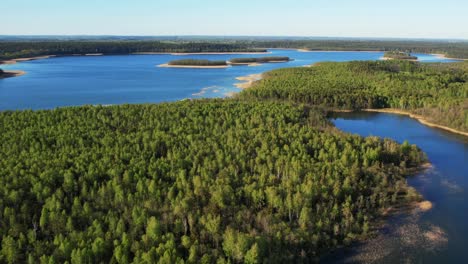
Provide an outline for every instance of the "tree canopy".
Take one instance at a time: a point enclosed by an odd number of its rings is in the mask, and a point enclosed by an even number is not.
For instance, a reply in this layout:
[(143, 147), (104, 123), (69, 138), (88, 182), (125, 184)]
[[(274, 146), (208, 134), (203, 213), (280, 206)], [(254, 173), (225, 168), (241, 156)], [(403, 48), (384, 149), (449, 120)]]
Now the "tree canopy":
[(367, 138), (340, 132), (329, 124), (322, 112), (303, 106), (266, 102), (249, 102), (233, 100), (205, 100), (149, 105), (91, 106), (61, 108), (57, 110), (0, 112), (0, 235), (1, 241), (0, 262), (13, 263), (127, 263), (131, 262), (160, 263), (253, 263), (295, 261), (311, 261), (322, 252), (338, 245), (347, 243), (370, 232), (369, 226), (381, 210), (401, 199), (410, 199), (415, 193), (407, 186), (404, 175), (424, 161), (424, 156), (417, 147), (406, 142), (401, 145), (387, 139)]
[(468, 63), (440, 63), (426, 64), (408, 61), (354, 61), (337, 63), (327, 62), (319, 63), (310, 67), (292, 68), (275, 70), (264, 74), (264, 79), (258, 82), (252, 87), (243, 91), (239, 96), (240, 98), (269, 99), (316, 105), (337, 109), (355, 110), (369, 108), (396, 108), (422, 115), (433, 122), (467, 132), (468, 128)]

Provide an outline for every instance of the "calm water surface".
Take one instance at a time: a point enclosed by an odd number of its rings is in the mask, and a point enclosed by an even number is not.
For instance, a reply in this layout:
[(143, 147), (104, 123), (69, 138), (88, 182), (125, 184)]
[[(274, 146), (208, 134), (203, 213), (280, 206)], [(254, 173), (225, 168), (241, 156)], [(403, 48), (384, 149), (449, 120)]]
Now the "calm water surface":
[[(298, 67), (322, 61), (376, 60), (384, 55), (379, 52), (299, 52), (295, 50), (270, 50), (271, 54), (251, 55), (230, 54), (226, 55), (137, 55), (60, 57), (19, 63), (12, 65), (0, 65), (5, 69), (26, 71), (28, 73), (20, 77), (0, 79), (0, 110), (29, 109), (48, 109), (63, 106), (71, 106), (91, 104), (150, 103), (168, 101), (175, 101), (187, 98), (216, 97), (225, 97), (231, 93), (241, 91), (233, 85), (237, 82), (236, 77), (260, 73), (274, 69), (288, 67)], [(216, 60), (228, 60), (235, 57), (253, 57), (267, 56), (288, 56), (295, 60), (290, 62), (265, 64), (256, 67), (240, 66), (230, 67), (226, 69), (191, 69), (159, 68), (155, 66), (175, 59), (190, 58)], [(423, 61), (440, 61), (442, 60), (432, 55), (416, 54)]]
[[(339, 129), (364, 136), (372, 135), (391, 138), (399, 142), (406, 140), (419, 146), (427, 155), (434, 168), (408, 179), (409, 184), (417, 189), (425, 198), (433, 203), (434, 207), (429, 212), (391, 219), (389, 234), (393, 237), (386, 240), (381, 238), (358, 247), (347, 251), (342, 260), (351, 260), (364, 251), (375, 250), (381, 250), (380, 255), (384, 256), (377, 262), (394, 263), (400, 263), (406, 261), (413, 263), (466, 263), (468, 240), (468, 172), (468, 138), (425, 126), (415, 120), (405, 116), (381, 113), (340, 113), (332, 120)], [(434, 236), (430, 235), (437, 235), (439, 239), (433, 240)], [(379, 247), (374, 246), (379, 243), (385, 246)]]

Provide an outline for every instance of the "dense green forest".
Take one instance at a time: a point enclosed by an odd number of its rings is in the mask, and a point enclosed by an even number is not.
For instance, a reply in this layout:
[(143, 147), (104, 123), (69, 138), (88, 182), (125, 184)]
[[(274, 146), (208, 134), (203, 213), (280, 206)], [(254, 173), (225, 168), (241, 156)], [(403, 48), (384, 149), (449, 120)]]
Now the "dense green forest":
[(232, 100), (205, 100), (151, 105), (89, 106), (64, 108), (42, 111), (0, 111), (0, 235), (1, 239), (0, 262), (13, 263), (193, 263), (254, 263), (309, 262), (324, 251), (366, 235), (371, 231), (373, 220), (382, 209), (403, 199), (412, 199), (418, 195), (407, 186), (404, 175), (425, 160), (424, 156), (415, 146), (372, 137), (365, 138), (341, 132), (332, 127), (321, 112), (307, 107), (268, 102), (248, 102)]
[(282, 39), (284, 40), (266, 41), (258, 41), (246, 42), (254, 47), (283, 48), (291, 48), (315, 50), (336, 50), (377, 51), (388, 51), (399, 50), (408, 51), (412, 53), (441, 53), (454, 58), (463, 58), (468, 59), (468, 42), (429, 41), (399, 40), (392, 41), (388, 40), (316, 40), (294, 40)]
[(127, 54), (141, 52), (172, 52), (177, 53), (200, 52), (253, 52), (266, 51), (262, 49), (251, 48), (244, 44), (197, 42), (173, 42), (151, 41), (59, 41), (37, 42), (4, 42), (0, 41), (0, 60), (11, 59), (44, 55), (61, 55), (84, 54), (92, 53), (115, 54)]
[(416, 60), (419, 58), (415, 56), (412, 56), (409, 52), (393, 51), (388, 51), (384, 53), (384, 58), (394, 59), (399, 60)]
[(428, 119), (438, 124), (444, 125), (467, 132), (468, 128), (468, 63), (464, 62), (448, 64), (444, 63), (424, 64), (408, 61), (356, 61), (352, 62), (333, 63), (329, 62), (319, 63), (311, 67), (293, 68), (276, 70), (263, 75), (264, 79), (258, 82), (251, 88), (244, 90), (239, 97), (246, 98), (284, 100), (295, 102), (341, 109), (388, 108), (396, 108), (423, 115)]
[(468, 58), (468, 42), (428, 41), (420, 41), (402, 40), (398, 41), (380, 40), (304, 40), (290, 39), (266, 40), (256, 39), (252, 40), (246, 39), (230, 39), (216, 40), (208, 39), (186, 40), (175, 38), (171, 41), (167, 40), (152, 41), (148, 40), (74, 40), (62, 41), (58, 40), (24, 41), (0, 41), (0, 60), (46, 55), (64, 55), (93, 53), (114, 54), (128, 54), (138, 52), (251, 52), (265, 51), (265, 48), (290, 48), (316, 50), (329, 50), (388, 51), (401, 50), (413, 53), (417, 52), (424, 53), (441, 53), (454, 58)]
[(285, 62), (290, 61), (290, 58), (285, 56), (267, 56), (269, 57), (250, 58), (236, 58), (230, 59), (230, 62), (236, 64), (236, 63), (240, 64), (251, 63), (259, 63), (278, 62)]
[(206, 60), (200, 59), (182, 59), (180, 60), (175, 60), (168, 62), (168, 65), (172, 65), (189, 66), (223, 66), (227, 65), (226, 61), (221, 60), (215, 61)]

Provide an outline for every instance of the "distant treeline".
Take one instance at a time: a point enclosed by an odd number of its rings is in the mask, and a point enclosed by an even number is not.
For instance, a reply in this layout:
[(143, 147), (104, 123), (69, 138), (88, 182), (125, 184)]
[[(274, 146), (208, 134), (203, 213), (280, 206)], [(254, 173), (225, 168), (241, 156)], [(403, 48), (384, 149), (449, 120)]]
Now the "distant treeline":
[(468, 58), (468, 42), (456, 42), (434, 41), (388, 41), (366, 40), (361, 41), (353, 40), (280, 40), (276, 41), (260, 41), (250, 42), (252, 47), (285, 48), (291, 48), (315, 50), (332, 50), (345, 51), (349, 50), (362, 51), (382, 51), (401, 50), (408, 51), (412, 53), (443, 53), (449, 57), (458, 58)]
[(387, 51), (389, 52), (385, 52), (384, 57), (386, 58), (402, 60), (416, 60), (419, 58), (415, 56), (412, 56), (410, 53), (398, 51)]
[(217, 61), (204, 60), (192, 59), (182, 59), (180, 60), (175, 60), (168, 62), (169, 65), (173, 65), (188, 66), (222, 66), (227, 65), (226, 61), (219, 60)]
[(74, 41), (52, 41), (48, 42), (0, 42), (0, 60), (20, 58), (45, 55), (61, 55), (84, 54), (92, 53), (115, 54), (127, 54), (141, 52), (165, 52), (182, 53), (205, 52), (260, 52), (266, 50), (253, 48), (241, 43), (237, 44), (228, 43), (188, 42), (171, 42), (149, 41), (96, 41), (92, 42)]
[(94, 53), (113, 54), (128, 54), (136, 52), (244, 52), (252, 52), (265, 51), (265, 48), (288, 48), (318, 50), (332, 50), (381, 51), (403, 50), (412, 53), (442, 53), (450, 57), (459, 58), (468, 58), (468, 42), (424, 41), (388, 41), (366, 40), (362, 41), (352, 40), (290, 40), (286, 39), (282, 40), (261, 41), (255, 40), (236, 40), (226, 39), (222, 41), (207, 40), (188, 41), (184, 40), (164, 41), (149, 41), (145, 40), (125, 41), (120, 40), (90, 41), (33, 41), (29, 42), (25, 41), (0, 41), (0, 60), (45, 55), (64, 55)]
[(270, 56), (270, 57), (250, 58), (234, 58), (229, 61), (232, 63), (259, 63), (278, 62), (289, 61), (290, 59), (289, 57), (281, 56)]
[(265, 78), (252, 87), (243, 91), (239, 96), (246, 99), (266, 99), (281, 100), (342, 109), (389, 108), (400, 109), (422, 115), (435, 123), (468, 132), (468, 63), (455, 63), (447, 64), (443, 63), (425, 64), (408, 61), (355, 61), (340, 63), (321, 63), (309, 68), (293, 68), (277, 70), (264, 74)]

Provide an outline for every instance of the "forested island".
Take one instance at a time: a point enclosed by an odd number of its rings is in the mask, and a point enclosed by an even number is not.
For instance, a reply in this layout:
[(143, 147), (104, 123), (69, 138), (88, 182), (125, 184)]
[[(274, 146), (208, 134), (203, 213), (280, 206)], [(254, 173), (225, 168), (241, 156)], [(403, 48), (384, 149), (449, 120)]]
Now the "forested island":
[(174, 60), (167, 63), (168, 64), (158, 65), (161, 67), (174, 67), (193, 68), (224, 68), (228, 67), (228, 65), (226, 61), (221, 60), (217, 61), (213, 61), (200, 59), (183, 59), (179, 60)]
[(335, 63), (327, 62), (319, 63), (311, 67), (282, 69), (269, 72), (265, 74), (263, 79), (250, 88), (243, 91), (239, 96), (245, 99), (269, 99), (323, 106), (332, 109), (346, 110), (377, 109), (389, 108), (419, 115), (424, 119), (433, 123), (455, 129), (464, 133), (468, 132), (468, 63), (464, 62), (456, 63), (438, 63), (424, 64), (408, 61), (355, 61)]
[(418, 60), (418, 57), (412, 55), (408, 52), (394, 51), (388, 51), (384, 53), (384, 59), (403, 60), (410, 60), (414, 61)]
[(407, 185), (404, 176), (425, 162), (425, 157), (417, 147), (406, 142), (401, 145), (390, 140), (373, 137), (366, 138), (341, 132), (331, 126), (321, 110), (275, 102), (251, 102), (226, 99), (189, 101), (152, 105), (89, 106), (61, 108), (55, 110), (0, 112), (0, 211), (1, 261), (11, 263), (57, 263), (114, 262), (181, 263), (231, 263), (235, 262), (256, 263), (309, 262), (330, 249), (366, 236), (372, 232), (374, 220), (390, 205), (419, 199), (419, 195)]
[(240, 65), (247, 64), (260, 63), (264, 63), (283, 62), (287, 62), (291, 60), (289, 57), (283, 56), (269, 56), (269, 57), (249, 58), (234, 58), (229, 60), (229, 63), (233, 65), (239, 64)]

